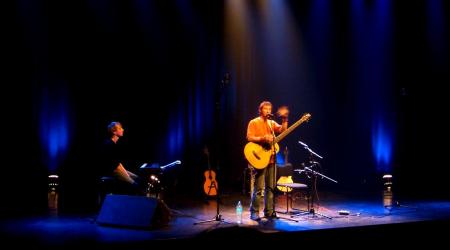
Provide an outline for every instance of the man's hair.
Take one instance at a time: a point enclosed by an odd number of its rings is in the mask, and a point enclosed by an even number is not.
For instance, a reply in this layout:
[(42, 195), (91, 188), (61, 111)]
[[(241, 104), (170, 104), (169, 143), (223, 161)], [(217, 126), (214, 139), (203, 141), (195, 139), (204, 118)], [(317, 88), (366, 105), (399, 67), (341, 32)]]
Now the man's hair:
[(116, 130), (117, 130), (117, 126), (122, 126), (120, 122), (114, 121), (110, 123), (107, 128), (108, 129), (108, 133), (111, 137)]
[(267, 101), (263, 101), (259, 106), (259, 107), (258, 111), (260, 115), (264, 106), (272, 106), (271, 102)]

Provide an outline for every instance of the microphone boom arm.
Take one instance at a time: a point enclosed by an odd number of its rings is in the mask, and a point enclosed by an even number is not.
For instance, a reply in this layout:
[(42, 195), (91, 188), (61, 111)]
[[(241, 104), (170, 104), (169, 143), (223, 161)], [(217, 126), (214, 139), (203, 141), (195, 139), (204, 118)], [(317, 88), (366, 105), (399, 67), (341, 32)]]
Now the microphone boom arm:
[(338, 183), (337, 181), (318, 172), (313, 170), (312, 169), (308, 167), (304, 167), (304, 170), (298, 169), (294, 169), (294, 171), (296, 171), (300, 173), (304, 171), (307, 171), (313, 173), (315, 175), (319, 175), (333, 182)]
[(305, 147), (305, 149), (307, 149), (310, 153), (314, 155), (320, 159), (323, 159), (323, 157), (319, 155), (312, 150), (308, 147)]
[(299, 143), (300, 144), (307, 150), (312, 154), (319, 158), (319, 159), (323, 159), (323, 157), (316, 153), (312, 150), (310, 149), (308, 145), (301, 141), (298, 141)]

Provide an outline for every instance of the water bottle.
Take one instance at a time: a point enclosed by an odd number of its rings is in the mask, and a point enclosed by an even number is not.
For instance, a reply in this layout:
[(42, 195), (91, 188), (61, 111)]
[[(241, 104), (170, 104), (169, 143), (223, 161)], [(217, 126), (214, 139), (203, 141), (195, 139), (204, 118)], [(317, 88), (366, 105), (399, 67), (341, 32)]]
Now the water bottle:
[(240, 224), (242, 223), (242, 216), (243, 208), (240, 200), (237, 204), (236, 209), (237, 223)]

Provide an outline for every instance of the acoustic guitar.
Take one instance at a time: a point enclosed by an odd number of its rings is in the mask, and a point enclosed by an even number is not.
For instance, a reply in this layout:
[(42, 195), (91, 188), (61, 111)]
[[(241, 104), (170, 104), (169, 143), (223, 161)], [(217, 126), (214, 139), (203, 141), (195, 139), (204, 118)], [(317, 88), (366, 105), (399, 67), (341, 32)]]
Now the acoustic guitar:
[(262, 145), (252, 142), (248, 142), (244, 148), (244, 154), (247, 160), (251, 165), (257, 169), (263, 169), (268, 166), (271, 156), (275, 148), (275, 152), (278, 153), (279, 149), (278, 142), (285, 138), (286, 136), (301, 124), (309, 120), (311, 116), (309, 113), (306, 113), (296, 122), (294, 124), (284, 131), (274, 139), (274, 146), (270, 145)]
[(209, 153), (209, 151), (207, 147), (205, 147), (204, 150), (204, 154), (207, 156), (208, 168), (209, 169), (204, 172), (205, 181), (203, 186), (205, 194), (209, 196), (216, 196), (217, 194), (218, 188), (218, 184), (215, 178), (216, 178), (216, 173), (212, 170), (211, 169)]

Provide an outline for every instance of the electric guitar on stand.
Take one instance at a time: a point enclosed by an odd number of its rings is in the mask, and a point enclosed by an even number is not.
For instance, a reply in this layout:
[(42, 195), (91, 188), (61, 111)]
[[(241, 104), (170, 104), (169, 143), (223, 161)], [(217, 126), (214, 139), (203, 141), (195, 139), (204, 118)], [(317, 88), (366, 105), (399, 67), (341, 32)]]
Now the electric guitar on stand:
[(215, 178), (216, 178), (216, 174), (211, 168), (210, 160), (209, 151), (207, 147), (205, 147), (204, 150), (204, 154), (207, 156), (208, 168), (209, 169), (204, 172), (205, 181), (203, 186), (205, 194), (208, 196), (216, 196), (217, 194), (218, 188), (218, 184)]
[[(244, 154), (247, 160), (251, 165), (257, 169), (262, 169), (268, 166), (273, 150), (272, 145), (262, 145), (252, 142), (248, 142), (244, 149)], [(274, 139), (274, 147), (277, 154), (279, 150), (278, 142), (285, 138), (287, 135), (304, 122), (309, 120), (311, 116), (309, 113), (305, 113), (300, 119)]]

